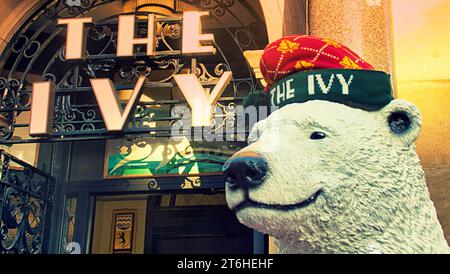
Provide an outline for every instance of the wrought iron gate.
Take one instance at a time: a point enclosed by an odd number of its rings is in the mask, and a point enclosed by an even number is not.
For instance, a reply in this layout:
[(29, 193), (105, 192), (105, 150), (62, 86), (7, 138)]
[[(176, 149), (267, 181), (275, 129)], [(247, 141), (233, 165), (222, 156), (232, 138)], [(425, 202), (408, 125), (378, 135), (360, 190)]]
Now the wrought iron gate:
[(0, 214), (1, 218), (0, 225), (0, 254), (36, 254), (45, 252), (47, 248), (47, 244), (45, 235), (49, 234), (52, 212), (52, 204), (54, 192), (54, 181), (52, 177), (44, 172), (0, 150)]

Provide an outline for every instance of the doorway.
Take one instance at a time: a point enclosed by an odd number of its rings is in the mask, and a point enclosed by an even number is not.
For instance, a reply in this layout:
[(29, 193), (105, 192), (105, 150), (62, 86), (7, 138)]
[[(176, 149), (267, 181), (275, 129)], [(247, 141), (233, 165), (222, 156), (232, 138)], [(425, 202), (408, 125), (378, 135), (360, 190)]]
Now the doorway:
[(125, 196), (114, 196), (98, 197), (96, 201), (93, 236), (91, 254), (107, 254), (120, 253), (143, 254), (144, 250), (145, 232), (147, 205), (147, 195), (127, 195)]
[(95, 254), (107, 254), (116, 253), (141, 254), (251, 254), (253, 250), (253, 230), (241, 225), (236, 218), (234, 213), (227, 208), (224, 193), (209, 194), (193, 193), (178, 194), (151, 195), (106, 196), (97, 198), (91, 252)]

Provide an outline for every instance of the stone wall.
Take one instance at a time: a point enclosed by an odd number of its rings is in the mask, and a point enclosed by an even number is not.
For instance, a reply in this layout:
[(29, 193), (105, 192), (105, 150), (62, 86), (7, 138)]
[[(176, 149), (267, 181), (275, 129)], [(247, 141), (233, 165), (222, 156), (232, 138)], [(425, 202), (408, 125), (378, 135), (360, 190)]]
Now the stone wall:
[(422, 113), (423, 119), (422, 133), (416, 143), (418, 153), (424, 168), (431, 197), (437, 209), (438, 217), (444, 229), (446, 239), (450, 244), (450, 107), (450, 52), (447, 47), (450, 43), (450, 21), (448, 15), (450, 11), (450, 0), (434, 0), (430, 1), (414, 0), (395, 0), (393, 2), (394, 66), (397, 85), (397, 95), (412, 102), (418, 106)]

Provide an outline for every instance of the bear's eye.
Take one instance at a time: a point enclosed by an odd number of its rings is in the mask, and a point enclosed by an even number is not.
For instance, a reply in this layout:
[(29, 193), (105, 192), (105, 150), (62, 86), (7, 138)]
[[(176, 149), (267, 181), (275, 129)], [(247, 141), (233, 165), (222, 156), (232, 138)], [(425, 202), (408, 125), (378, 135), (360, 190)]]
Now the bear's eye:
[(322, 132), (313, 132), (310, 137), (311, 140), (318, 140), (326, 138), (326, 134)]

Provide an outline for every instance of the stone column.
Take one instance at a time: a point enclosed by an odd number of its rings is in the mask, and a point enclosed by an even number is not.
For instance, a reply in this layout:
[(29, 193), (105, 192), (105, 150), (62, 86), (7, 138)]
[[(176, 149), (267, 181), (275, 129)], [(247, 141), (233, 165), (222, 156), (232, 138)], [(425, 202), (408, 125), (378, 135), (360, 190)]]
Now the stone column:
[(306, 34), (307, 32), (307, 0), (285, 0), (283, 18), (283, 36), (294, 34)]
[(335, 40), (347, 46), (354, 51), (378, 70), (382, 70), (389, 73), (392, 73), (391, 17), (390, 0), (384, 0), (309, 0), (309, 32), (311, 35), (330, 38)]

